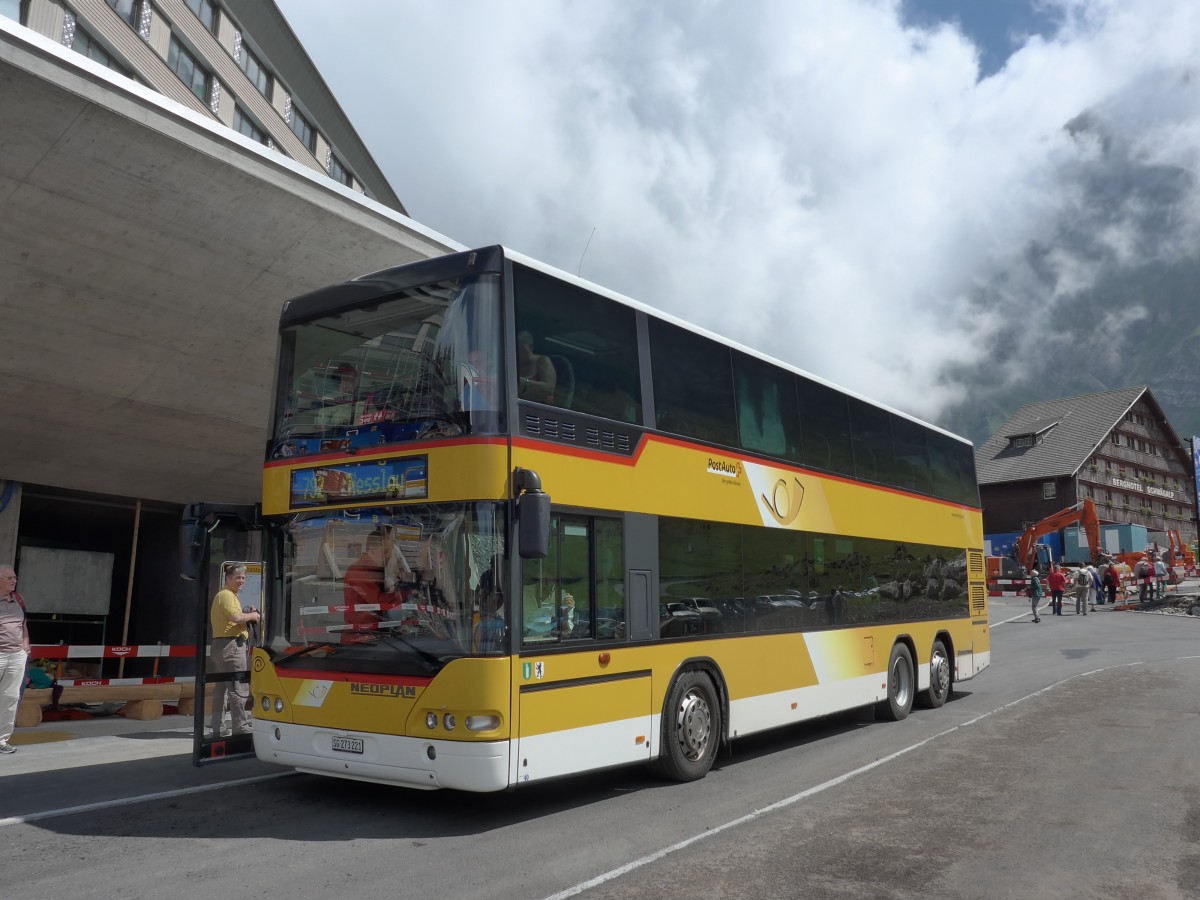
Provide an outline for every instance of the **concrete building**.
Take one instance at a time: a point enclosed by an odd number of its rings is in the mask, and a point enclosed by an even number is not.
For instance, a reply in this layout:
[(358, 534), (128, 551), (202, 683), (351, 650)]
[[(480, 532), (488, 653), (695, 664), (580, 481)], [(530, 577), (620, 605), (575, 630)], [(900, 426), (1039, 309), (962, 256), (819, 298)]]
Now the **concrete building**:
[(0, 129), (0, 331), (6, 340), (0, 367), (0, 561), (16, 560), (39, 642), (172, 643), (193, 639), (194, 617), (180, 606), (176, 535), (182, 503), (199, 500), (253, 503), (258, 499), (279, 311), (287, 298), (370, 271), (461, 248), (411, 220), (274, 4), (265, 0), (0, 0), (0, 121), (21, 124)]
[(1021, 406), (975, 453), (985, 534), (1015, 532), (1087, 497), (1095, 502), (1103, 523), (1144, 525), (1152, 535), (1176, 529), (1186, 543), (1196, 539), (1196, 486), (1191, 449), (1174, 432), (1150, 389), (1142, 386)]

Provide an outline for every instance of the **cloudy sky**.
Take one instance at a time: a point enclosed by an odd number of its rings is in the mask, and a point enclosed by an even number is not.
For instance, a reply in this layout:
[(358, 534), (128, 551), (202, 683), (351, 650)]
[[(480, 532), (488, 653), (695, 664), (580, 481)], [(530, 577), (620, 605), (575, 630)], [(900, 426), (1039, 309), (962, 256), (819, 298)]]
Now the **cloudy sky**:
[[(1200, 70), (1200, 4), (1193, 0), (686, 0), (354, 1), (355, 15), (325, 0), (277, 0), (281, 8), (414, 219), (468, 246), (501, 243), (663, 309), (932, 422), (983, 378), (995, 384), (1022, 377), (1022, 355), (1051, 349), (1043, 329), (1058, 307), (1117, 272), (1193, 254), (1200, 220)], [(980, 374), (981, 348), (989, 348), (986, 373)], [(1144, 315), (1133, 301), (1124, 316)]]

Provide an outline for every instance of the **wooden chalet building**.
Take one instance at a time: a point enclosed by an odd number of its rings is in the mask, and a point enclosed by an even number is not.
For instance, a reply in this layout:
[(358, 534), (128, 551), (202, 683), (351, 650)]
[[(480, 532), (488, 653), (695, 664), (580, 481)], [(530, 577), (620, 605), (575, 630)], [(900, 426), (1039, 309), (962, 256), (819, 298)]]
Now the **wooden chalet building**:
[(1191, 448), (1175, 434), (1150, 389), (1142, 386), (1024, 405), (975, 452), (985, 533), (1015, 532), (1087, 497), (1094, 500), (1103, 523), (1144, 525), (1150, 532), (1179, 531), (1185, 543), (1196, 539), (1196, 495)]

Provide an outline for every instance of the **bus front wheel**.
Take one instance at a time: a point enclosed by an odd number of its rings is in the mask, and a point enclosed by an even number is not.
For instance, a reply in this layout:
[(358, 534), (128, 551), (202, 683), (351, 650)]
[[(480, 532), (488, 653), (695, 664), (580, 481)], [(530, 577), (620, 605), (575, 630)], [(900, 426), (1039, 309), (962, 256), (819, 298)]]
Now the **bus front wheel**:
[(686, 672), (678, 678), (670, 691), (663, 715), (662, 752), (652, 767), (659, 776), (672, 780), (684, 782), (702, 779), (712, 767), (721, 737), (721, 711), (715, 687), (707, 675), (697, 672)]
[(907, 646), (898, 642), (892, 649), (888, 666), (887, 681), (887, 697), (876, 705), (876, 717), (892, 721), (903, 720), (910, 714), (915, 694), (914, 688), (915, 684), (912, 656)]

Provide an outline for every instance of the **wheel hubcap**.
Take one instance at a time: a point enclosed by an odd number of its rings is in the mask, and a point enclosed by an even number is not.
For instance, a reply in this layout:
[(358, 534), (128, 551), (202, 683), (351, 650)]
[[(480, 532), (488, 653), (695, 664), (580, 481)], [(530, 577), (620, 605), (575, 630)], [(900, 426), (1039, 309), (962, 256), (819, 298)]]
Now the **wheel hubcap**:
[(703, 756), (708, 745), (712, 726), (711, 710), (705, 698), (698, 691), (688, 691), (682, 700), (677, 719), (677, 738), (680, 746), (689, 760), (696, 761)]
[(931, 662), (931, 687), (938, 696), (944, 696), (948, 691), (950, 683), (950, 669), (948, 660), (944, 654), (938, 653), (933, 658)]

